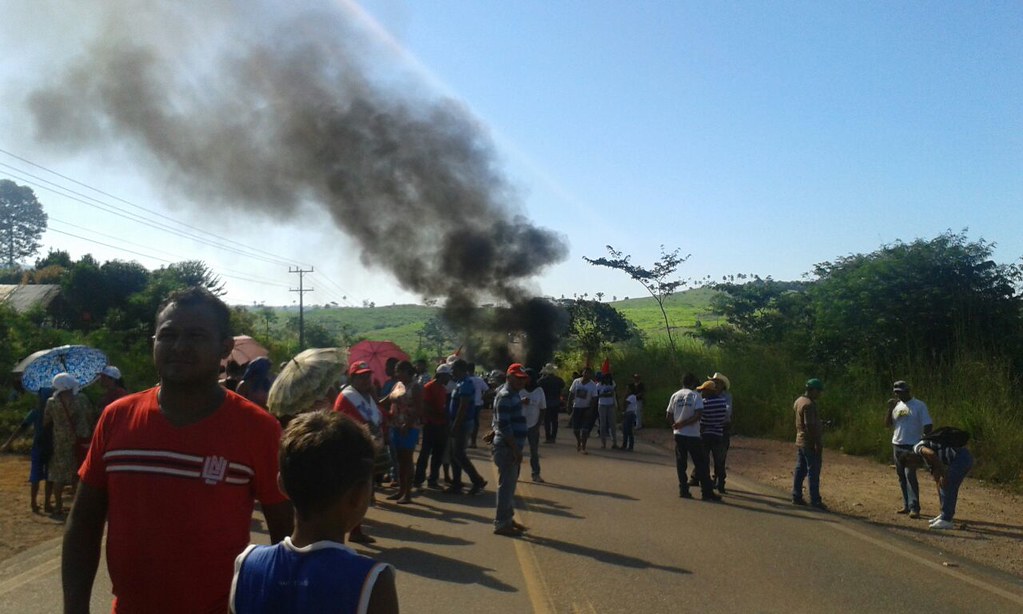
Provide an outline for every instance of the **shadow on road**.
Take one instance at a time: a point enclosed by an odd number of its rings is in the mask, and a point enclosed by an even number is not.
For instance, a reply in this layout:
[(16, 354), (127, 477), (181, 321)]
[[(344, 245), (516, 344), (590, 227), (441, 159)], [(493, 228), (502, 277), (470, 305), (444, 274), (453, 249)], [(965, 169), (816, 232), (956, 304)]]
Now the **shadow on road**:
[(402, 573), (412, 574), (439, 581), (461, 584), (478, 584), (488, 588), (503, 592), (518, 592), (517, 588), (503, 582), (492, 575), (494, 570), (456, 559), (413, 548), (401, 547), (403, 548), (387, 549), (373, 555), (375, 559), (389, 563)]
[(954, 523), (958, 524), (961, 523), (965, 531), (976, 533), (987, 536), (997, 536), (1010, 538), (1023, 541), (1023, 526), (996, 523), (956, 518)]
[(615, 449), (589, 448), (590, 457), (606, 458), (633, 463), (660, 466), (674, 466), (673, 459), (663, 455), (656, 455), (632, 452), (626, 452), (622, 453)]
[(519, 495), (518, 498), (521, 499), (530, 513), (538, 513), (575, 519), (584, 519), (585, 517), (572, 512), (570, 507), (548, 499), (544, 499)]
[(724, 503), (728, 506), (752, 512), (819, 521), (829, 521), (829, 516), (842, 516), (834, 511), (825, 513), (805, 507), (796, 507), (785, 498), (739, 490), (730, 488), (724, 498)]
[(633, 501), (638, 501), (638, 499), (629, 495), (619, 493), (589, 489), (580, 487), (554, 483), (548, 481), (543, 483), (538, 483), (530, 482), (530, 487), (541, 488), (548, 488), (560, 490), (565, 490), (587, 495), (604, 496), (612, 498)]
[[(417, 497), (412, 504), (399, 506), (390, 504), (380, 507), (395, 513), (409, 516), (458, 524), (482, 523), (490, 523), (493, 519), (491, 515), (484, 515), (458, 509), (437, 507), (428, 503), (428, 499)], [(481, 505), (473, 506), (481, 509), (491, 509), (495, 506), (493, 496), (485, 497), (481, 496), (475, 497), (462, 496), (458, 503), (480, 502)], [(372, 512), (366, 515), (368, 519), (372, 520)]]
[(534, 545), (550, 548), (559, 552), (569, 553), (589, 558), (612, 565), (637, 569), (643, 569), (660, 570), (682, 575), (687, 575), (693, 572), (682, 568), (657, 564), (635, 557), (597, 549), (582, 545), (568, 542), (547, 537), (524, 534), (522, 539)]
[(365, 525), (375, 537), (391, 539), (401, 542), (412, 542), (439, 545), (466, 546), (473, 545), (474, 542), (462, 538), (444, 534), (431, 533), (413, 526), (396, 524), (367, 519)]

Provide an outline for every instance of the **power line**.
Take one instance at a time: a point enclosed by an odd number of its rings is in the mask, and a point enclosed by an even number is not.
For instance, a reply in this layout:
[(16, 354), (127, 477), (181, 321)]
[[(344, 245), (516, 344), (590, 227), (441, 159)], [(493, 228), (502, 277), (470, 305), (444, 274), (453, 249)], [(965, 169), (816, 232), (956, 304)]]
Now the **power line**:
[(293, 269), (289, 267), (289, 273), (298, 273), (300, 282), (298, 289), (289, 288), (290, 292), (299, 292), (299, 350), (305, 350), (304, 337), (304, 303), (303, 301), (304, 293), (315, 291), (311, 288), (305, 289), (303, 285), (303, 280), (304, 274), (313, 272), (313, 268), (306, 270), (296, 267)]
[[(48, 230), (99, 245), (151, 259), (172, 264), (177, 261), (169, 260), (120, 247), (112, 245), (92, 239), (57, 229), (49, 228)], [(217, 275), (224, 277), (266, 285), (272, 285), (280, 287), (290, 287), (290, 286), (265, 280), (250, 278), (242, 276), (229, 274), (216, 271)]]
[[(9, 169), (6, 173), (24, 183), (110, 214), (116, 215), (121, 219), (136, 223), (217, 249), (279, 266), (291, 266), (296, 260), (260, 250), (256, 250), (245, 244), (192, 225), (117, 196), (66, 175), (0, 147), (0, 153), (49, 174), (145, 213), (147, 217), (48, 179), (1, 161), (0, 166)], [(325, 286), (322, 290), (332, 299), (339, 299), (341, 303), (351, 306), (352, 293), (329, 277), (320, 273), (314, 273)], [(53, 229), (56, 232), (108, 247), (162, 262), (172, 262), (167, 259), (108, 243)], [(106, 237), (116, 242), (131, 242), (76, 225), (70, 222), (50, 218), (69, 226)], [(227, 275), (223, 276), (279, 287), (287, 287), (283, 284), (239, 275)], [(184, 228), (177, 228), (152, 218), (158, 218)], [(311, 273), (313, 267), (308, 265)]]
[[(207, 246), (263, 261), (269, 263), (284, 266), (288, 264), (289, 260), (277, 259), (268, 255), (243, 246), (245, 250), (213, 242), (185, 231), (156, 223), (124, 209), (103, 202), (84, 194), (79, 193), (39, 177), (29, 174), (22, 175), (20, 170), (15, 173), (5, 171), (9, 176), (13, 176), (19, 180), (40, 189), (55, 193), (66, 198), (103, 211), (124, 216), (131, 221), (184, 238), (189, 239)], [(35, 183), (30, 179), (24, 179), (25, 175), (36, 180), (56, 186), (53, 188)], [(10, 166), (0, 162), (0, 166)], [(232, 241), (238, 245), (242, 244)]]
[[(75, 179), (1, 148), (0, 152), (15, 159), (77, 185), (144, 212), (149, 215), (155, 216), (181, 226), (217, 239), (221, 246), (225, 243), (234, 244), (238, 249), (251, 250), (249, 246), (234, 240), (187, 223), (148, 208), (142, 206)], [(31, 174), (24, 170), (4, 163), (0, 163), (3, 166), (58, 187), (62, 189), (97, 202), (103, 202), (90, 196), (82, 194), (71, 189)], [(106, 206), (125, 214), (130, 215), (136, 220), (156, 228), (161, 228), (150, 223), (146, 220), (119, 207), (108, 203), (102, 203)], [(263, 255), (276, 259), (277, 263), (285, 265), (295, 260), (263, 251)]]
[[(111, 239), (117, 240), (130, 245), (135, 245), (141, 247), (148, 247), (118, 237), (87, 228), (50, 216), (49, 221), (56, 222), (87, 232)], [(266, 285), (274, 285), (280, 287), (288, 287), (287, 284), (273, 281), (265, 278), (253, 277), (245, 277), (246, 273), (221, 267), (218, 267), (217, 271), (225, 271), (229, 273), (234, 273), (234, 278), (247, 280)], [(116, 249), (142, 255), (140, 252), (131, 252), (126, 248), (118, 247), (62, 231), (52, 228), (47, 229), (70, 236)], [(171, 263), (181, 261), (179, 260), (168, 260), (147, 254), (146, 257), (153, 259)], [(177, 255), (161, 250), (152, 250), (172, 257)]]

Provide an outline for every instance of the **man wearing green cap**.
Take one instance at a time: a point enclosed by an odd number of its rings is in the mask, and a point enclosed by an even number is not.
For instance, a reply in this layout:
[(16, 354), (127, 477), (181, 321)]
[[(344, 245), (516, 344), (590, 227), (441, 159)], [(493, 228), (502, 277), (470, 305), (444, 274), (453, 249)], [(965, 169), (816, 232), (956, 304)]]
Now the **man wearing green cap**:
[(822, 444), (823, 424), (819, 416), (816, 401), (822, 393), (824, 388), (823, 384), (817, 377), (806, 381), (805, 392), (794, 403), (796, 431), (797, 463), (795, 468), (792, 495), (792, 503), (798, 505), (807, 505), (803, 495), (803, 483), (805, 478), (809, 478), (810, 505), (821, 510), (827, 510), (820, 496), (819, 481), (822, 462)]

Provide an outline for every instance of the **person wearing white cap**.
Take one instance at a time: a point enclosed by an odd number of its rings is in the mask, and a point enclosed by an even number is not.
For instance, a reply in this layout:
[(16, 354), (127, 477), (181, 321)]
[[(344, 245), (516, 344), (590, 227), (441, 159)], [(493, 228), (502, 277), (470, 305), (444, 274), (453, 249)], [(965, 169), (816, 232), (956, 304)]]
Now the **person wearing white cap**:
[(109, 404), (122, 397), (127, 395), (128, 393), (124, 386), (124, 382), (120, 371), (116, 366), (108, 365), (101, 373), (98, 381), (104, 393), (98, 404), (98, 410), (93, 420), (90, 416), (90, 426), (94, 426), (96, 421), (101, 413)]
[(419, 489), (425, 481), (431, 489), (440, 489), (439, 480), (441, 466), (443, 462), (449, 433), (448, 398), (447, 386), (451, 378), (451, 366), (446, 363), (436, 366), (435, 377), (427, 382), (423, 388), (423, 403), (424, 413), (422, 417), (423, 435), (413, 483)]
[(63, 492), (65, 486), (71, 486), (73, 496), (77, 480), (77, 471), (82, 459), (81, 455), (77, 449), (79, 440), (87, 440), (91, 433), (86, 419), (91, 407), (86, 396), (79, 393), (79, 384), (73, 376), (67, 373), (59, 373), (52, 380), (53, 394), (47, 402), (44, 412), (43, 422), (44, 426), (53, 425), (53, 452), (48, 465), (48, 480), (53, 483), (55, 499), (55, 515), (63, 516)]

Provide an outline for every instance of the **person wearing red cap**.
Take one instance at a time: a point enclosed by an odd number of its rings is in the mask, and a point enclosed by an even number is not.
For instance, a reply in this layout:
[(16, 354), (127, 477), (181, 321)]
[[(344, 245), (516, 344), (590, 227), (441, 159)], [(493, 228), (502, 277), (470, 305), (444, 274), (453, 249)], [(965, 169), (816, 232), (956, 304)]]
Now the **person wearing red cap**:
[(497, 391), (494, 402), (494, 414), (492, 426), (494, 433), (492, 456), (499, 474), (496, 502), (497, 506), (494, 533), (506, 536), (519, 536), (526, 528), (514, 520), (514, 511), (513, 500), (528, 432), (526, 418), (523, 411), (520, 393), (529, 381), (529, 375), (521, 364), (514, 363), (506, 370), (507, 380)]
[[(378, 451), (375, 472), (383, 465), (389, 465), (389, 457), (380, 458), (387, 454), (387, 447), (384, 442), (383, 433), (383, 415), (376, 404), (373, 393), (372, 371), (366, 362), (359, 361), (350, 365), (348, 371), (349, 384), (344, 387), (335, 402), (334, 411), (347, 415), (357, 422), (366, 426)], [(357, 543), (374, 543), (376, 539), (364, 534), (361, 523), (349, 533), (349, 541)]]

